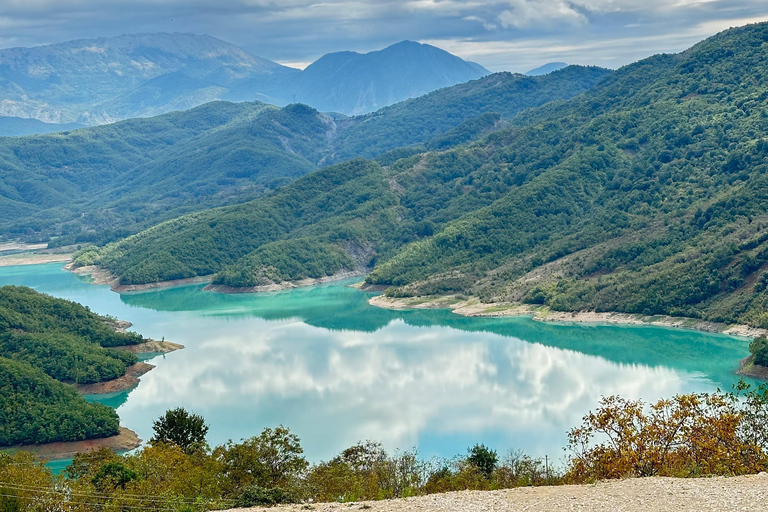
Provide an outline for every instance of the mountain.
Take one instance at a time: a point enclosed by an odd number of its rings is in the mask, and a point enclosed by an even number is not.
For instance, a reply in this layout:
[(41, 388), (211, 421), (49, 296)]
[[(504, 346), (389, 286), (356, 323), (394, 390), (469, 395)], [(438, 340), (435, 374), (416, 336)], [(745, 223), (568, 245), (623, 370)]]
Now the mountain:
[(568, 66), (568, 64), (563, 62), (551, 62), (538, 67), (528, 71), (524, 75), (533, 76), (538, 76), (543, 75), (559, 70)]
[[(326, 55), (303, 71), (286, 67), (249, 53), (229, 43), (206, 35), (157, 33), (125, 35), (111, 38), (87, 39), (30, 48), (0, 49), (0, 117), (32, 119), (51, 124), (99, 125), (129, 118), (154, 116), (171, 111), (188, 109), (214, 100), (261, 101), (278, 105), (301, 102), (321, 110), (355, 114), (374, 111), (383, 106), (488, 74), (481, 66), (463, 60), (432, 46), (404, 41), (380, 51), (363, 54), (345, 52)], [(8, 134), (21, 136), (26, 130), (22, 128)], [(58, 131), (70, 130), (71, 126), (60, 126)], [(39, 124), (41, 132), (52, 128)]]
[[(330, 274), (349, 267), (374, 267), (366, 282), (388, 288), (388, 295), (403, 296), (461, 293), (492, 301), (530, 302), (561, 310), (589, 310), (685, 316), (768, 327), (768, 166), (768, 124), (765, 119), (768, 76), (768, 23), (727, 30), (681, 53), (651, 57), (614, 72), (584, 94), (520, 112), (506, 127), (472, 143), (443, 151), (412, 154), (385, 164), (361, 159), (324, 168), (253, 202), (180, 217), (101, 249), (95, 260), (130, 284), (209, 274), (220, 285), (246, 287), (300, 277)], [(312, 252), (321, 253), (320, 266), (312, 268)]]
[(252, 55), (233, 45), (212, 37), (189, 34), (161, 34), (126, 35), (110, 38), (79, 40), (31, 48), (13, 48), (0, 50), (0, 115), (35, 119), (48, 123), (101, 124), (130, 117), (148, 116), (198, 105), (218, 98), (234, 84), (246, 78), (295, 74), (295, 70)]
[(411, 41), (403, 41), (381, 50), (363, 54), (352, 52), (342, 52), (325, 55), (305, 69), (297, 79), (293, 91), (297, 101), (308, 104), (322, 111), (341, 112), (350, 115), (365, 113), (442, 88), (473, 80), (490, 73), (480, 65), (465, 61), (436, 47)]
[(300, 104), (279, 108), (261, 103), (213, 102), (191, 110), (50, 135), (0, 139), (0, 167), (8, 171), (0, 177), (0, 231), (32, 240), (63, 234), (56, 243), (103, 241), (126, 235), (187, 212), (250, 200), (325, 165), (362, 155), (373, 157), (402, 146), (414, 146), (408, 151), (427, 151), (424, 143), (450, 147), (497, 127), (523, 109), (582, 93), (608, 74), (607, 69), (572, 67), (549, 76), (536, 78), (501, 73), (446, 89), (371, 114), (350, 118), (326, 115)]

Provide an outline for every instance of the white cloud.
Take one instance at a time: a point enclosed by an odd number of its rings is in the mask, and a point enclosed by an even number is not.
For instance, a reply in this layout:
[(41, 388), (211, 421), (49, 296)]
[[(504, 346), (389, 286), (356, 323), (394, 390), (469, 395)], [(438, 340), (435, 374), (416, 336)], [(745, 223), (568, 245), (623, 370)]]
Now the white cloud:
[(515, 0), (510, 3), (510, 8), (501, 12), (497, 17), (502, 27), (507, 28), (513, 27), (518, 28), (541, 24), (549, 25), (555, 23), (581, 24), (586, 23), (587, 19), (584, 15), (575, 9), (571, 3), (560, 0), (545, 1), (529, 0)]

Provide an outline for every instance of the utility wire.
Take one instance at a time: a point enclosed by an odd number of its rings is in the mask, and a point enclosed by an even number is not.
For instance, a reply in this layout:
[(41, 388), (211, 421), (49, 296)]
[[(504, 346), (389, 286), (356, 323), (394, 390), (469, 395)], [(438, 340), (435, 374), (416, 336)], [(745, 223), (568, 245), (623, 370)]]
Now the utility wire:
[[(156, 495), (143, 495), (124, 493), (116, 495), (105, 493), (99, 493), (83, 491), (69, 490), (57, 490), (49, 487), (37, 486), (28, 486), (7, 482), (0, 482), (0, 489), (5, 488), (13, 490), (53, 494), (67, 494), (86, 498), (107, 499), (121, 499), (139, 501), (158, 501), (171, 502), (185, 504), (198, 504), (200, 500), (187, 498), (178, 498)], [(205, 501), (217, 501), (227, 503), (234, 503), (234, 500), (228, 499), (206, 498)]]

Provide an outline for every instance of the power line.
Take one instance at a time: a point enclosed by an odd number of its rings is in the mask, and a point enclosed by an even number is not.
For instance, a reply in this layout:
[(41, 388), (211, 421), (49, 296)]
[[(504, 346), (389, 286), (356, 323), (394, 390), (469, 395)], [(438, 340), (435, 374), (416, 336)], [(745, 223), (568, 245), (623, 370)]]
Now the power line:
[[(13, 490), (52, 494), (65, 494), (87, 498), (106, 499), (122, 499), (138, 501), (158, 501), (171, 502), (185, 504), (195, 504), (200, 503), (200, 499), (178, 498), (156, 495), (143, 495), (126, 493), (114, 495), (113, 494), (71, 490), (56, 490), (49, 487), (37, 486), (30, 486), (7, 482), (0, 482), (0, 489), (4, 487)], [(234, 500), (219, 498), (205, 498), (204, 501), (217, 501), (227, 503), (234, 503)]]
[[(126, 505), (131, 508), (145, 510), (162, 511), (173, 512), (177, 509), (171, 508), (152, 507), (137, 505)], [(60, 502), (64, 504), (79, 505), (87, 505), (96, 507), (105, 505), (104, 503), (84, 502), (68, 500), (63, 500)], [(0, 493), (0, 497), (4, 497), (20, 499), (33, 500), (34, 498), (30, 497), (26, 497), (8, 494)]]

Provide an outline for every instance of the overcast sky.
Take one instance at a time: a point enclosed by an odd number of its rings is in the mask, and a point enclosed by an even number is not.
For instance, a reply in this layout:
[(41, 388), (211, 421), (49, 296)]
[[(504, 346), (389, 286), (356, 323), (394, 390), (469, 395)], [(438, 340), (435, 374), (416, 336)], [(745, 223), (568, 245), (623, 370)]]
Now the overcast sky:
[(371, 51), (405, 39), (430, 43), (496, 71), (504, 70), (521, 72), (553, 60), (615, 68), (656, 53), (681, 51), (698, 41), (729, 27), (768, 19), (768, 0), (757, 0), (334, 0), (314, 1), (308, 0), (0, 0), (0, 47), (41, 45), (73, 39), (109, 36), (138, 32), (187, 32), (209, 34), (238, 45), (257, 55), (299, 68), (327, 53), (342, 50)]

